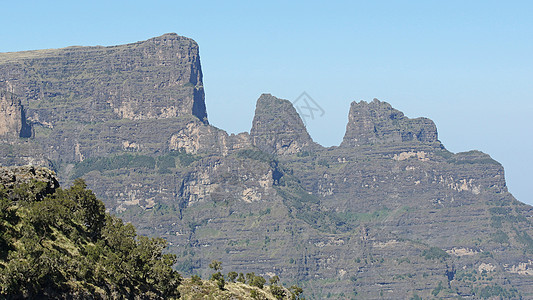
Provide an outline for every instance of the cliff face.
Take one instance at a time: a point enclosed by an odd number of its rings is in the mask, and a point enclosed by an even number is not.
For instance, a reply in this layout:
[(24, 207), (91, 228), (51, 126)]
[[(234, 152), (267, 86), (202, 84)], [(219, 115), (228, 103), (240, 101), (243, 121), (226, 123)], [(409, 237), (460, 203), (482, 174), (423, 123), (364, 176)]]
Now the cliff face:
[(506, 188), (503, 167), (486, 154), (476, 151), (453, 154), (439, 142), (435, 124), (427, 118), (410, 119), (387, 103), (378, 100), (351, 104), (344, 140), (339, 147), (324, 148), (313, 142), (292, 104), (268, 94), (260, 95), (250, 133), (231, 135), (207, 123), (197, 46), (192, 40), (172, 34), (137, 43), (112, 47), (81, 47), (20, 53), (0, 54), (0, 86), (18, 96), (20, 104), (8, 93), (1, 99), (6, 127), (11, 137), (16, 136), (25, 110), (33, 129), (33, 137), (0, 144), (0, 162), (4, 164), (47, 164), (57, 169), (60, 180), (66, 182), (82, 176), (111, 211), (134, 223), (142, 234), (163, 236), (170, 242), (170, 251), (179, 254), (177, 268), (188, 274), (206, 273), (211, 259), (221, 260), (228, 269), (271, 276), (276, 275), (304, 286), (308, 296), (315, 299), (360, 297), (366, 298), (454, 297), (487, 298), (493, 296), (508, 298), (533, 297), (533, 241), (532, 208), (515, 200)]
[(6, 139), (22, 137), (26, 138), (32, 136), (31, 128), (26, 119), (25, 112), (20, 102), (15, 95), (5, 91), (0, 91), (0, 138)]
[[(0, 54), (0, 91), (3, 90), (0, 113), (7, 116), (1, 130), (9, 135), (30, 136), (31, 132), (21, 119), (24, 115), (35, 131), (35, 148), (57, 165), (82, 161), (88, 157), (103, 155), (124, 151), (162, 151), (170, 142), (173, 133), (183, 128), (185, 124), (198, 120), (199, 126), (207, 124), (207, 119), (198, 46), (193, 40), (173, 34), (166, 34), (149, 40), (126, 45), (107, 47), (75, 47)], [(16, 96), (25, 108), (20, 110), (18, 103), (7, 94)]]
[(48, 127), (67, 120), (81, 123), (104, 121), (123, 118), (134, 120), (169, 118), (192, 114), (207, 123), (207, 114), (205, 108), (203, 87), (198, 46), (193, 40), (173, 34), (167, 34), (143, 42), (111, 47), (71, 47), (63, 49), (43, 50), (12, 53), (4, 53), (0, 55), (0, 90), (7, 90), (24, 99), (23, 105), (28, 108), (28, 117), (32, 122)]

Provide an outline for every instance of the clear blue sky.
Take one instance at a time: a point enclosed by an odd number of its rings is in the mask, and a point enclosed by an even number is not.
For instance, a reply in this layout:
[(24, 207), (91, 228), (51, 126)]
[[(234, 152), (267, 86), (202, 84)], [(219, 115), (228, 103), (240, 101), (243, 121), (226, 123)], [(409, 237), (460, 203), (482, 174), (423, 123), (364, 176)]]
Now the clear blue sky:
[(489, 154), (504, 165), (510, 191), (522, 202), (533, 204), (533, 193), (529, 185), (533, 182), (533, 127), (531, 121), (533, 109), (533, 1), (303, 1), (299, 2), (277, 1), (202, 1), (200, 5), (192, 1), (3, 1), (0, 22), (0, 52), (62, 47), (74, 45), (113, 45), (144, 40), (170, 31), (195, 39), (200, 45), (208, 112), (211, 124), (231, 132), (249, 131), (256, 99), (265, 92), (293, 101), (305, 90), (326, 111), (323, 117), (308, 121), (309, 132), (316, 141), (326, 146), (339, 144), (344, 133), (350, 101), (377, 99), (387, 101), (410, 117), (426, 116), (437, 122), (440, 139), (450, 151), (457, 152), (477, 149)]

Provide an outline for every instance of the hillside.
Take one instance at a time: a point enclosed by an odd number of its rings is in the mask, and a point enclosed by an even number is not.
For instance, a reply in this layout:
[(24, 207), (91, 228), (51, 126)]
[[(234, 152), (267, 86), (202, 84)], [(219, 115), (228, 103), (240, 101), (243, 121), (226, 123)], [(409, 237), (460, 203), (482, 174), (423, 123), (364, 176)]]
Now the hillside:
[(259, 96), (250, 133), (230, 134), (209, 124), (205, 105), (198, 47), (194, 41), (174, 34), (168, 34), (145, 41), (112, 47), (81, 47), (0, 55), (0, 114), (7, 118), (0, 126), (0, 163), (7, 165), (25, 164), (46, 165), (57, 171), (59, 181), (68, 185), (80, 176), (104, 203), (109, 212), (131, 222), (142, 235), (163, 237), (168, 243), (168, 251), (176, 254), (176, 269), (188, 276), (198, 274), (207, 279), (211, 273), (209, 265), (212, 260), (224, 261), (225, 268), (241, 273), (254, 273), (266, 277), (281, 276), (287, 287), (296, 284), (303, 286), (307, 299), (340, 299), (455, 298), (486, 299), (493, 297), (516, 299), (533, 297), (533, 208), (516, 200), (507, 189), (503, 166), (481, 151), (451, 153), (439, 139), (436, 125), (428, 118), (409, 118), (386, 102), (380, 100), (353, 102), (349, 108), (345, 137), (340, 145), (326, 148), (313, 141), (292, 103), (268, 94)]
[(22, 167), (0, 167), (0, 299), (34, 299), (38, 298), (65, 299), (197, 299), (207, 295), (213, 299), (297, 299), (301, 291), (298, 287), (284, 288), (274, 277), (267, 286), (266, 279), (252, 274), (242, 275), (231, 271), (225, 276), (221, 274), (221, 262), (216, 268), (211, 280), (203, 280), (199, 277), (185, 278), (171, 268), (175, 262), (175, 255), (162, 253), (167, 244), (163, 239), (138, 236), (132, 224), (124, 224), (121, 220), (106, 213), (104, 206), (86, 186), (82, 180), (78, 180), (68, 189), (60, 188), (54, 173), (46, 168)]

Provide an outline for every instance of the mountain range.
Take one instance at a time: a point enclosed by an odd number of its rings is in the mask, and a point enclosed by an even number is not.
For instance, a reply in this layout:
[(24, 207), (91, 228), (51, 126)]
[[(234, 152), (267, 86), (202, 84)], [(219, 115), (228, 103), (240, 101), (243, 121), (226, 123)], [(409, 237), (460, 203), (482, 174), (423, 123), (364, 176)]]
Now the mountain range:
[(488, 299), (492, 297), (516, 299), (533, 297), (533, 207), (517, 201), (507, 189), (502, 165), (480, 150), (452, 154), (439, 140), (436, 125), (427, 118), (409, 118), (386, 102), (377, 99), (350, 103), (345, 136), (339, 146), (324, 147), (314, 142), (293, 104), (269, 94), (259, 95), (250, 132), (230, 134), (209, 124), (205, 100), (198, 44), (190, 39), (173, 33), (140, 42), (110, 47), (74, 47), (0, 54), (0, 164), (5, 165), (35, 165), (49, 167), (56, 172), (61, 183), (67, 185), (80, 176), (105, 204), (108, 211), (134, 224), (143, 235), (164, 237), (168, 242), (168, 251), (177, 254), (176, 268), (186, 275), (199, 274), (205, 276), (213, 259), (223, 261), (228, 268), (243, 273), (253, 272), (269, 277), (278, 275), (289, 284), (298, 283), (312, 299), (366, 299), (453, 298)]

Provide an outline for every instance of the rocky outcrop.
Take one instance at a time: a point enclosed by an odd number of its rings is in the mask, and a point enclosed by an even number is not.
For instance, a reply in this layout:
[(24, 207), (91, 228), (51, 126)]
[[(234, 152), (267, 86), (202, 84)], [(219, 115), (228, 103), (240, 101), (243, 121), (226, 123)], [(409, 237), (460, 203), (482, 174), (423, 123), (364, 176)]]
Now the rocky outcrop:
[[(0, 187), (10, 190), (24, 185), (30, 189), (37, 189), (38, 195), (45, 196), (53, 193), (60, 186), (55, 173), (52, 171), (45, 167), (23, 166), (15, 166), (13, 167), (0, 167)], [(36, 182), (44, 183), (44, 186), (36, 187)]]
[(438, 141), (437, 129), (433, 121), (426, 118), (409, 119), (401, 112), (391, 107), (390, 104), (375, 99), (369, 103), (364, 101), (351, 103), (346, 132), (341, 147), (357, 147), (362, 145), (366, 145), (409, 142), (433, 143)]
[(296, 110), (293, 106), (290, 101), (277, 98), (269, 94), (263, 94), (257, 101), (255, 113), (250, 134), (253, 144), (261, 150), (267, 153), (280, 155), (293, 154), (306, 150), (314, 149), (318, 146), (313, 142)]
[(233, 134), (229, 135), (224, 131), (212, 126), (204, 124), (196, 120), (191, 120), (182, 126), (175, 132), (173, 132), (168, 142), (168, 149), (175, 151), (184, 151), (191, 154), (198, 154), (202, 153), (217, 154), (225, 156), (234, 151), (250, 148), (252, 145), (248, 133)]
[(0, 91), (0, 138), (7, 139), (22, 137), (26, 138), (32, 136), (31, 126), (27, 122), (24, 109), (21, 104), (19, 99), (13, 94), (6, 91)]

